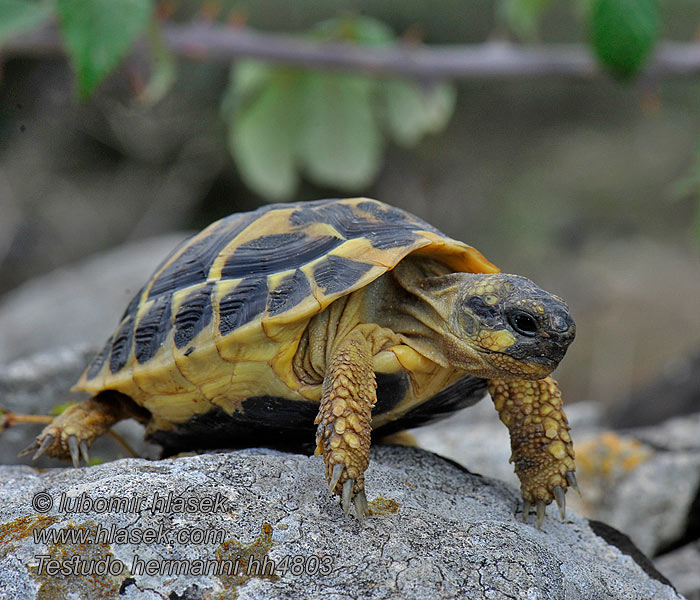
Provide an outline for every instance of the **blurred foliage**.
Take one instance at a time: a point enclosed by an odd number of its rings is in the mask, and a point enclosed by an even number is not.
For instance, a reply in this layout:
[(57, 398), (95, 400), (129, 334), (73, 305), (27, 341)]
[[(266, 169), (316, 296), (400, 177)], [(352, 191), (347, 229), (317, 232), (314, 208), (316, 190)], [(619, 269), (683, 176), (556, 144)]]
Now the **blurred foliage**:
[(511, 30), (522, 38), (528, 40), (532, 40), (537, 38), (539, 23), (545, 11), (550, 8), (555, 0), (501, 0), (499, 7), (499, 16), (507, 25)]
[[(313, 183), (347, 192), (360, 191), (374, 181), (382, 165), (388, 139), (405, 148), (415, 147), (425, 136), (443, 131), (452, 114), (455, 101), (455, 89), (447, 83), (422, 84), (413, 80), (269, 65), (254, 61), (239, 61), (233, 66), (220, 113), (227, 123), (229, 147), (245, 184), (270, 201), (292, 198), (303, 174)], [(75, 70), (77, 96), (83, 100), (91, 95), (110, 72), (127, 56), (136, 41), (146, 35), (150, 44), (151, 78), (138, 92), (138, 99), (151, 104), (166, 96), (176, 78), (176, 63), (160, 36), (157, 17), (183, 19), (177, 2), (160, 2), (156, 12), (153, 0), (0, 0), (0, 42), (43, 26), (51, 17), (57, 21), (63, 43)], [(662, 25), (656, 0), (568, 0), (588, 31), (591, 48), (604, 68), (619, 79), (630, 79), (642, 69), (651, 54)], [(323, 21), (306, 34), (306, 38), (320, 41), (333, 40), (361, 45), (383, 47), (414, 43), (422, 37), (420, 31), (408, 32), (405, 40), (399, 40), (381, 20), (353, 15)], [(503, 27), (527, 42), (537, 39), (539, 25), (549, 11), (565, 2), (550, 0), (499, 0), (496, 12)], [(244, 6), (222, 1), (183, 4), (187, 18), (221, 19), (240, 24), (246, 21)]]
[(660, 27), (656, 0), (591, 0), (590, 15), (590, 25), (592, 44), (598, 58), (613, 74), (621, 78), (625, 78), (635, 75), (643, 66), (655, 43)]
[(77, 404), (77, 401), (68, 401), (57, 405), (52, 408), (49, 414), (55, 416), (57, 416), (61, 414), (67, 409), (71, 406)]
[(700, 143), (696, 149), (694, 163), (686, 176), (675, 182), (672, 191), (673, 197), (677, 200), (681, 200), (689, 196), (693, 196), (697, 198), (697, 207), (693, 227), (696, 242), (700, 244)]
[[(644, 65), (654, 46), (661, 28), (660, 16), (656, 0), (578, 0), (577, 11), (586, 24), (592, 48), (601, 65), (617, 78), (626, 79), (638, 73)], [(501, 0), (499, 11), (499, 15), (509, 29), (521, 38), (527, 40), (537, 39), (539, 24), (546, 12), (555, 4), (555, 0)]]
[(80, 98), (87, 98), (127, 53), (133, 43), (144, 31), (150, 22), (152, 7), (150, 0), (73, 0), (56, 0), (56, 6), (62, 37), (77, 74), (78, 94)]
[(152, 59), (152, 72), (149, 80), (139, 95), (139, 100), (147, 104), (153, 104), (161, 100), (171, 88), (175, 82), (177, 71), (177, 63), (174, 55), (169, 51), (162, 38), (159, 30), (154, 23), (150, 24), (148, 34)]
[[(241, 61), (234, 66), (229, 87), (222, 105), (223, 116), (229, 123), (229, 146), (246, 183), (263, 196), (276, 200), (289, 199), (296, 190), (301, 168), (314, 183), (335, 187), (350, 192), (359, 190), (371, 183), (380, 168), (385, 134), (404, 147), (414, 147), (424, 135), (443, 130), (454, 109), (455, 90), (447, 84), (422, 85), (408, 80), (388, 79), (307, 69), (274, 68), (255, 61)], [(389, 29), (373, 19), (347, 17), (324, 22), (311, 33), (315, 39), (346, 41), (370, 45), (388, 45), (396, 43)]]
[[(382, 165), (377, 177), (360, 192), (416, 213), (451, 236), (474, 245), (505, 270), (520, 273), (567, 299), (581, 328), (572, 354), (558, 374), (570, 400), (591, 399), (612, 404), (632, 396), (631, 388), (661, 372), (667, 360), (698, 345), (699, 245), (688, 244), (700, 190), (700, 166), (691, 168), (700, 135), (700, 78), (657, 78), (646, 75), (637, 82), (620, 84), (615, 78), (521, 77), (469, 78), (458, 82), (458, 106), (441, 135), (412, 134), (421, 142), (407, 150), (395, 141), (405, 134), (410, 144), (415, 118), (398, 119), (382, 91), (404, 82), (374, 79), (373, 114), (380, 136)], [(175, 58), (161, 38), (171, 25), (206, 31), (208, 24), (290, 34), (329, 35), (316, 25), (339, 15), (373, 15), (379, 44), (388, 25), (408, 55), (416, 44), (475, 44), (501, 38), (542, 44), (590, 42), (591, 0), (532, 1), (530, 34), (507, 21), (504, 0), (446, 0), (436, 5), (428, 0), (296, 0), (161, 0), (135, 48), (85, 102), (75, 103), (76, 78), (69, 63), (54, 52), (4, 52), (0, 86), (0, 285), (6, 307), (49, 294), (50, 282), (67, 285), (67, 295), (52, 305), (80, 315), (79, 324), (68, 323), (73, 342), (90, 329), (99, 345), (109, 333), (113, 317), (100, 317), (104, 334), (84, 319), (99, 277), (77, 270), (77, 280), (59, 267), (119, 244), (128, 244), (123, 260), (96, 258), (94, 273), (103, 272), (110, 288), (99, 304), (116, 318), (142, 281), (126, 282), (121, 271), (166, 251), (175, 240), (146, 248), (135, 241), (174, 230), (197, 230), (227, 214), (256, 208), (265, 200), (246, 185), (226, 150), (233, 114), (222, 98), (233, 101), (232, 65), (208, 59), (205, 51)], [(46, 324), (64, 320), (53, 309), (16, 321), (16, 337), (5, 319), (0, 340), (18, 356), (65, 343), (34, 320), (44, 315)], [(670, 0), (659, 5), (662, 38), (687, 42), (695, 39), (700, 18), (698, 0)], [(289, 173), (299, 181), (295, 201), (341, 195), (337, 186), (315, 186), (304, 162), (294, 153)], [(256, 64), (241, 81), (241, 100), (253, 101), (253, 90), (266, 88), (256, 77), (280, 69), (293, 78), (301, 70)], [(54, 3), (15, 1), (14, 20), (24, 7), (41, 23), (56, 23)], [(421, 95), (397, 92), (388, 98), (424, 115), (417, 100), (434, 88), (420, 88)], [(689, 183), (680, 197), (670, 194), (680, 176)], [(10, 44), (32, 43), (21, 32)], [(160, 44), (163, 66), (152, 63)], [(509, 0), (523, 15), (527, 3)], [(12, 30), (11, 19), (2, 18), (3, 32)], [(272, 143), (273, 153), (289, 146)], [(49, 279), (30, 280), (44, 272)]]
[(52, 9), (48, 2), (29, 2), (25, 0), (0, 0), (0, 44), (10, 38), (34, 29), (45, 24), (52, 15)]

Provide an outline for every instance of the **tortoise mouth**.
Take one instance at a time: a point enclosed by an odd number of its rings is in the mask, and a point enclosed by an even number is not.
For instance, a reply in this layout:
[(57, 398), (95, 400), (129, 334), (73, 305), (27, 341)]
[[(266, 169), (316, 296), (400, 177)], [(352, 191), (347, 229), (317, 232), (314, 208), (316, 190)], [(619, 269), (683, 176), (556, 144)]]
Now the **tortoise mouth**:
[(507, 378), (521, 378), (531, 380), (543, 379), (553, 372), (560, 362), (544, 356), (534, 356), (516, 357), (507, 352), (482, 349), (482, 355), (483, 359), (493, 370), (493, 374), (488, 377)]
[(553, 359), (546, 357), (538, 356), (533, 357), (529, 357), (523, 361), (527, 362), (542, 366), (547, 367), (553, 370), (558, 366), (562, 359)]

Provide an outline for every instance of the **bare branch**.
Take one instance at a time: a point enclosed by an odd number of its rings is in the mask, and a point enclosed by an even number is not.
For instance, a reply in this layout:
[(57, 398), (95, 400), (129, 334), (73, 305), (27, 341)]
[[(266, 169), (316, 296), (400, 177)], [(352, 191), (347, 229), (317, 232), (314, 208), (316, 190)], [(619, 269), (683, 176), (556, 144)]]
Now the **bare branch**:
[[(264, 33), (246, 29), (206, 23), (195, 23), (187, 25), (164, 24), (160, 29), (169, 48), (177, 55), (191, 59), (229, 61), (242, 58), (255, 58), (277, 63), (319, 68), (357, 70), (370, 73), (402, 75), (423, 79), (542, 77), (549, 76), (589, 79), (603, 75), (587, 47), (573, 44), (519, 45), (498, 41), (467, 45), (427, 46), (401, 45), (389, 48), (372, 48), (344, 43), (316, 42), (276, 33)], [(660, 44), (644, 75), (655, 78), (688, 77), (700, 74), (700, 43), (665, 42)], [(55, 27), (48, 27), (7, 41), (0, 51), (3, 56), (44, 56), (64, 52)]]

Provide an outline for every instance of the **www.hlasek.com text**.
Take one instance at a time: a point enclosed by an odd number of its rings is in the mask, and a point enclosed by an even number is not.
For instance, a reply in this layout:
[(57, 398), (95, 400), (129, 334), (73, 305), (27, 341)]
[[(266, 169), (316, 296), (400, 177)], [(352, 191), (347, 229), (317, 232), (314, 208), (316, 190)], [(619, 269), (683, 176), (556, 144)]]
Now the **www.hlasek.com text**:
[(71, 544), (75, 545), (96, 544), (161, 544), (165, 545), (174, 543), (181, 544), (221, 544), (226, 538), (226, 530), (219, 528), (201, 528), (193, 527), (173, 528), (167, 527), (162, 524), (157, 527), (118, 527), (113, 524), (108, 527), (98, 524), (90, 528), (79, 527), (34, 529), (32, 533), (35, 544)]

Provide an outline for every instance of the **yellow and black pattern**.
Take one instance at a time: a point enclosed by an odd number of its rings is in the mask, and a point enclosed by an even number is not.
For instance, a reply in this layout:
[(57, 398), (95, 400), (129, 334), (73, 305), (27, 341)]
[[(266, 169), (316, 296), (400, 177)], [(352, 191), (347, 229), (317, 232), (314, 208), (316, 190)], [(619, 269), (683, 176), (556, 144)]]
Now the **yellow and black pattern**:
[(257, 376), (252, 366), (256, 361), (270, 364), (276, 360), (279, 347), (300, 333), (308, 320), (338, 298), (364, 286), (398, 264), (409, 253), (420, 252), (439, 258), (458, 271), (489, 272), (498, 270), (475, 249), (451, 239), (417, 217), (374, 200), (362, 198), (264, 206), (254, 212), (235, 214), (217, 221), (172, 251), (128, 306), (116, 331), (86, 370), (76, 388), (94, 393), (111, 388), (136, 397), (142, 394), (152, 397), (181, 395), (183, 404), (199, 397), (212, 399), (225, 393), (218, 389), (234, 376), (214, 368), (209, 378), (216, 389), (203, 389), (201, 380), (189, 376), (198, 352), (204, 358), (248, 364), (246, 374), (239, 365), (236, 382)]

